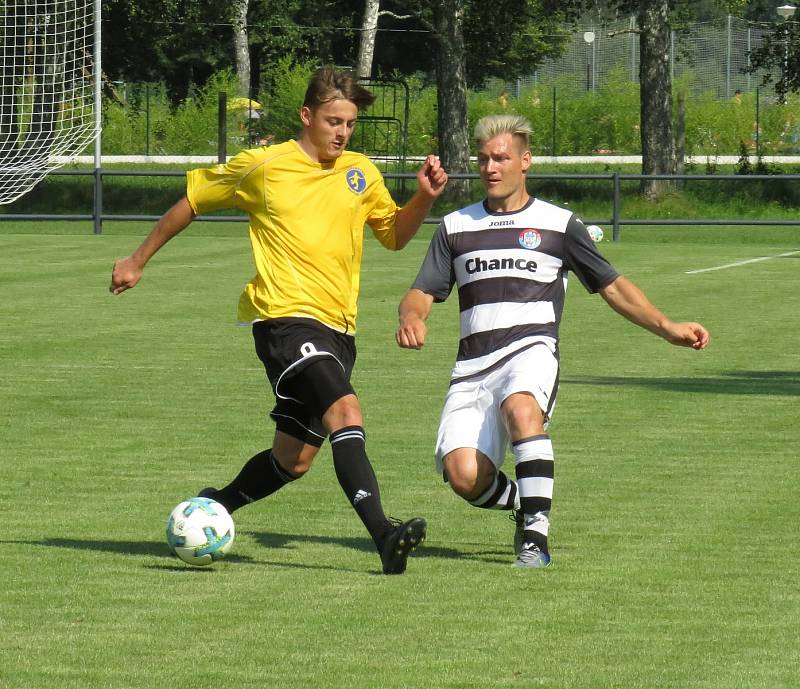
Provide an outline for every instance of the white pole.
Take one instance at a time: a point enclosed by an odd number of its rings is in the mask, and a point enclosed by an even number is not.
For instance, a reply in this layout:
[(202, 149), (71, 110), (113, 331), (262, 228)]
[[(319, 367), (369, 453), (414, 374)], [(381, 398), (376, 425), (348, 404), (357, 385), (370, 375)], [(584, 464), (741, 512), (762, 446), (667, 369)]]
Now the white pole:
[(102, 43), (101, 20), (102, 14), (101, 9), (103, 0), (94, 0), (94, 50), (93, 54), (94, 68), (94, 114), (95, 136), (94, 165), (95, 182), (94, 205), (94, 234), (100, 234), (102, 230), (102, 178), (100, 173), (102, 162), (101, 158), (102, 144), (101, 132), (102, 128), (102, 70), (101, 51)]
[[(748, 24), (747, 35), (747, 65), (749, 69), (751, 62), (750, 58), (751, 44), (751, 28)], [(751, 74), (748, 68), (747, 75), (747, 89), (749, 93), (751, 89)]]
[(631, 82), (638, 82), (638, 77), (636, 69), (636, 33), (634, 32), (635, 26), (635, 19), (632, 15), (629, 20), (630, 39), (631, 49), (631, 60), (630, 64), (631, 68)]
[(674, 81), (675, 61), (675, 31), (671, 29), (670, 34), (670, 53), (669, 57), (670, 79)]
[(732, 49), (732, 34), (731, 23), (732, 19), (731, 15), (727, 15), (726, 58), (726, 99), (730, 99), (731, 95), (731, 71)]

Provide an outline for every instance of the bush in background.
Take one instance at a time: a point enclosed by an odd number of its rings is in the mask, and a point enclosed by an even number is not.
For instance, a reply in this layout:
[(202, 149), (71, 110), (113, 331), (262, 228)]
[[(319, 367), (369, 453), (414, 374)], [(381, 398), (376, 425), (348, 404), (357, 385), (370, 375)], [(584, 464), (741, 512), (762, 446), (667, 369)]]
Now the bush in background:
[[(689, 183), (661, 204), (650, 205), (647, 214), (690, 214), (693, 204), (720, 215), (775, 215), (777, 210), (800, 208), (800, 186), (777, 173), (794, 173), (800, 166), (766, 166), (755, 150), (759, 142), (761, 155), (800, 152), (800, 98), (791, 95), (787, 104), (760, 103), (760, 131), (755, 128), (756, 94), (738, 94), (730, 100), (720, 100), (710, 93), (693, 94), (693, 75), (686, 74), (674, 84), (675, 93), (687, 93), (685, 119), (686, 155), (703, 156), (707, 162), (687, 165), (687, 172), (738, 172), (742, 175), (772, 173), (775, 179)], [(569, 80), (529, 87), (511, 95), (500, 82), (468, 94), (469, 122), (474, 123), (483, 115), (500, 112), (517, 113), (530, 118), (534, 129), (532, 151), (538, 156), (560, 155), (600, 153), (639, 154), (639, 88), (621, 73), (612, 74), (607, 84), (591, 92)], [(171, 106), (164, 85), (122, 85), (104, 104), (103, 152), (107, 155), (214, 155), (217, 151), (218, 93), (226, 92), (230, 101), (236, 94), (236, 78), (230, 71), (216, 73), (202, 88), (193, 88), (184, 102)], [(285, 59), (276, 63), (264, 75), (261, 92), (262, 114), (256, 121), (248, 121), (246, 109), (227, 112), (228, 155), (263, 140), (282, 141), (298, 135), (298, 108), (314, 65)], [(161, 212), (183, 187), (183, 179), (106, 177), (105, 205), (110, 213)], [(409, 95), (407, 156), (419, 156), (438, 152), (436, 90), (423, 74), (405, 78)], [(53, 175), (13, 207), (13, 212), (79, 212), (91, 207), (92, 178)], [(605, 180), (532, 180), (531, 187), (542, 198), (573, 206), (601, 218), (610, 213), (609, 183)], [(611, 165), (600, 162), (582, 166), (537, 165), (533, 173), (610, 172)], [(641, 214), (635, 184), (623, 184), (623, 215)], [(740, 165), (723, 169), (717, 157), (739, 153)], [(391, 115), (387, 104), (379, 100), (367, 115)], [(411, 191), (413, 183), (396, 183), (401, 200)], [(390, 138), (397, 132), (378, 124), (375, 135)], [(615, 170), (637, 172), (639, 167), (614, 165)], [(480, 185), (475, 183), (475, 199), (480, 197)], [(555, 132), (553, 128), (553, 105), (556, 109)], [(384, 170), (398, 169), (386, 164)]]
[[(175, 107), (170, 106), (165, 85), (149, 84), (129, 88), (130, 96), (126, 94), (124, 102), (116, 98), (105, 98), (103, 106), (103, 154), (108, 155), (211, 155), (217, 153), (218, 139), (218, 100), (220, 92), (226, 92), (231, 99), (236, 93), (236, 76), (228, 70), (215, 73), (203, 87), (192, 87), (187, 98)], [(248, 142), (241, 132), (246, 112), (228, 111), (229, 143), (245, 146)]]
[(296, 63), (289, 58), (284, 58), (263, 73), (261, 102), (264, 107), (263, 113), (256, 126), (260, 138), (280, 142), (297, 136), (300, 126), (298, 113), (304, 98), (308, 80), (315, 67), (310, 63)]
[[(535, 132), (532, 144), (534, 155), (586, 155), (594, 153), (639, 154), (641, 147), (639, 129), (639, 87), (621, 71), (614, 71), (604, 85), (590, 92), (570, 78), (526, 88), (512, 95), (499, 83), (485, 90), (468, 92), (469, 121), (473, 123), (483, 115), (500, 112), (523, 114), (531, 120)], [(186, 100), (171, 108), (164, 85), (129, 86), (126, 98), (107, 98), (104, 104), (104, 154), (207, 155), (217, 152), (217, 102), (219, 91), (226, 91), (230, 100), (236, 93), (236, 78), (230, 71), (217, 72), (203, 87), (192, 88)], [(756, 93), (738, 94), (729, 100), (721, 100), (711, 93), (694, 93), (692, 73), (687, 73), (674, 83), (674, 94), (686, 93), (685, 122), (686, 155), (707, 156), (713, 169), (713, 161), (719, 155), (736, 155), (743, 142), (754, 155), (759, 136), (762, 154), (800, 153), (800, 98), (793, 95), (785, 106), (763, 100), (760, 104), (759, 133), (755, 127)], [(262, 117), (248, 123), (246, 110), (228, 112), (228, 153), (261, 141), (282, 141), (298, 135), (298, 110), (314, 65), (285, 58), (264, 72), (261, 88)], [(404, 78), (409, 91), (407, 155), (422, 155), (437, 151), (436, 89), (422, 74)], [(378, 102), (368, 115), (389, 116)], [(396, 136), (389, 126), (382, 132), (387, 136)], [(554, 99), (556, 119), (553, 130)]]

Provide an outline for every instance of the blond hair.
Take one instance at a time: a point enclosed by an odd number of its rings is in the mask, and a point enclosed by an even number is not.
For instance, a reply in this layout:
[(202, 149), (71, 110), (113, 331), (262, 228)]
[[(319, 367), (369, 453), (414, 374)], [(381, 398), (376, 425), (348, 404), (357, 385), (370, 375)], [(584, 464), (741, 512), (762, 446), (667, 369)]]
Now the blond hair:
[(501, 134), (510, 134), (514, 137), (519, 137), (524, 144), (523, 150), (528, 149), (530, 137), (533, 133), (532, 126), (528, 119), (522, 116), (506, 114), (500, 114), (486, 116), (480, 119), (475, 126), (474, 135), (479, 146)]

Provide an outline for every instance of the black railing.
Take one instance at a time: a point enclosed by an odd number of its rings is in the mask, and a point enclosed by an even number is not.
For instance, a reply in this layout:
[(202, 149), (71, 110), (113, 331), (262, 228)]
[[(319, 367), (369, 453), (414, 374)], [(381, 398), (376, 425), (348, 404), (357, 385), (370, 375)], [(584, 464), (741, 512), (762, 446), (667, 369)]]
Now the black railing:
[[(737, 225), (760, 226), (791, 226), (800, 225), (800, 217), (794, 220), (778, 219), (724, 218), (622, 218), (621, 213), (621, 183), (627, 181), (654, 180), (704, 182), (737, 181), (743, 183), (757, 181), (800, 181), (800, 174), (770, 175), (740, 175), (732, 174), (710, 175), (648, 175), (611, 172), (607, 173), (588, 173), (532, 174), (528, 175), (529, 180), (605, 180), (610, 183), (611, 217), (603, 218), (584, 218), (586, 223), (611, 226), (613, 241), (621, 239), (621, 227), (627, 225)], [(107, 177), (184, 177), (185, 171), (92, 170), (61, 170), (51, 171), (50, 176), (65, 176), (69, 175), (94, 176), (96, 180), (92, 213), (77, 214), (0, 213), (0, 221), (55, 220), (93, 221), (96, 235), (102, 231), (102, 222), (107, 220), (120, 221), (156, 221), (161, 215), (141, 214), (111, 214), (103, 211), (102, 178)], [(196, 220), (210, 222), (248, 221), (246, 216), (198, 216)], [(415, 179), (415, 173), (394, 173), (388, 172), (383, 175), (388, 179)], [(451, 179), (478, 180), (478, 174), (450, 174)], [(425, 223), (439, 223), (440, 217), (426, 218)]]

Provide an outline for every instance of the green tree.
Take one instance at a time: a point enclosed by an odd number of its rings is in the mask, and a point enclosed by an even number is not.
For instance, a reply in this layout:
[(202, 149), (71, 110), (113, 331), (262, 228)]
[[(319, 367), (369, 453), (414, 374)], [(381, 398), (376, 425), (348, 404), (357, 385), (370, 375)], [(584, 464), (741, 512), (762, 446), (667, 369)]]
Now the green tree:
[(222, 68), (231, 67), (231, 47), (232, 37), (225, 4), (208, 2), (180, 2), (176, 0), (103, 0), (103, 69), (109, 80), (136, 81), (156, 81), (165, 83), (173, 100), (178, 101), (186, 97), (192, 83), (204, 83), (212, 73)]
[[(436, 36), (437, 127), (441, 161), (448, 172), (467, 172), (470, 154), (467, 108), (465, 61), (466, 51), (464, 39), (464, 8), (461, 0), (440, 0), (434, 7), (434, 24)], [(469, 194), (468, 180), (453, 180), (449, 183), (448, 196), (465, 200)]]
[(231, 0), (231, 17), (233, 33), (233, 43), (238, 84), (238, 91), (241, 96), (249, 96), (251, 91), (251, 64), (248, 31), (248, 22), (249, 0)]
[[(215, 71), (237, 68), (242, 80), (239, 90), (245, 90), (247, 57), (250, 61), (249, 89), (257, 88), (279, 60), (288, 57), (298, 62), (309, 60), (353, 65), (355, 58), (354, 27), (358, 25), (359, 9), (346, 0), (262, 0), (248, 3), (243, 0), (228, 0), (220, 3), (209, 0), (103, 0), (103, 55), (104, 71), (109, 80), (165, 82), (173, 102), (184, 100), (193, 85), (202, 85)], [(248, 55), (243, 54), (245, 36)]]
[[(586, 4), (596, 11), (636, 16), (638, 26), (640, 53), (639, 75), (640, 93), (640, 123), (642, 150), (642, 173), (656, 175), (675, 173), (676, 166), (672, 106), (672, 81), (670, 71), (671, 30), (698, 18), (698, 13), (711, 12), (714, 8), (728, 13), (741, 12), (745, 4), (744, 0), (705, 0), (701, 2), (686, 0), (598, 0)], [(659, 199), (669, 187), (669, 181), (651, 179), (642, 181), (641, 190), (643, 196), (652, 199)]]
[(787, 19), (780, 19), (773, 6), (769, 26), (771, 35), (762, 43), (761, 47), (750, 53), (750, 72), (763, 72), (762, 85), (773, 83), (781, 102), (785, 102), (785, 98), (788, 93), (796, 93), (800, 91), (800, 20), (800, 11)]
[[(408, 58), (403, 62), (405, 69), (420, 69), (429, 73), (433, 67), (437, 84), (438, 130), (439, 154), (450, 173), (467, 173), (469, 166), (469, 125), (467, 115), (467, 88), (482, 86), (489, 77), (511, 80), (531, 73), (544, 58), (558, 54), (568, 33), (564, 23), (575, 15), (577, 3), (556, 2), (552, 0), (497, 0), (491, 3), (480, 0), (442, 0), (436, 3), (429, 3), (422, 0), (404, 0), (401, 9), (414, 14), (419, 27), (429, 32), (419, 50), (407, 51)], [(450, 183), (450, 194), (459, 197), (466, 195), (466, 184)], [(376, 50), (380, 65), (383, 54)]]

